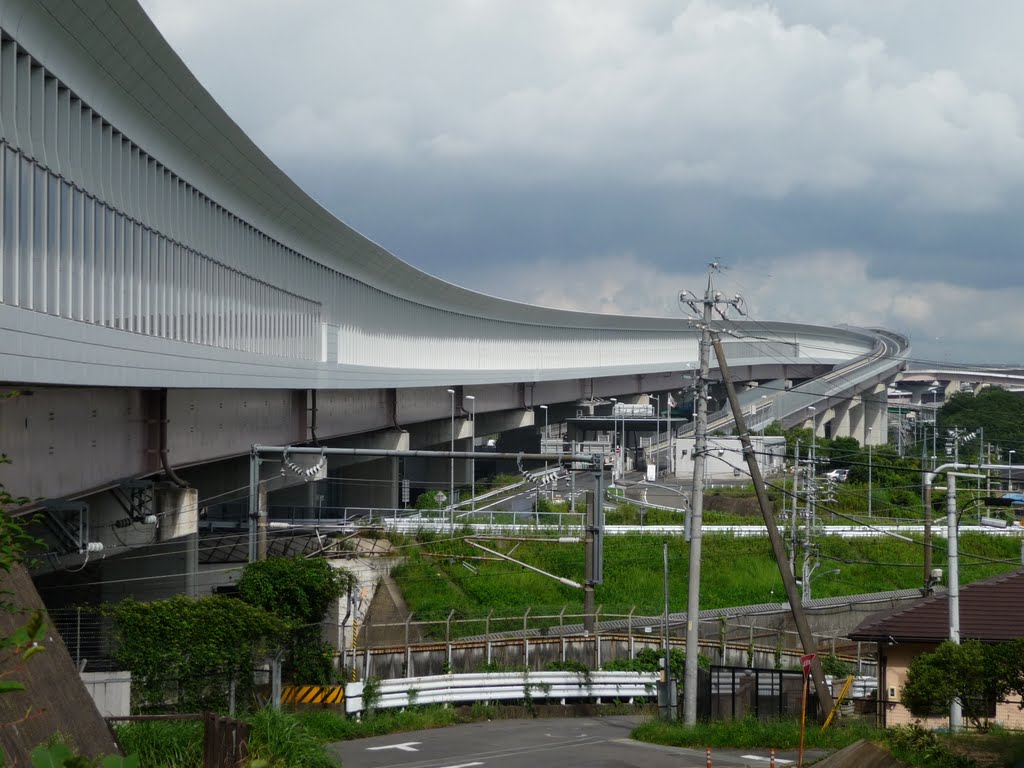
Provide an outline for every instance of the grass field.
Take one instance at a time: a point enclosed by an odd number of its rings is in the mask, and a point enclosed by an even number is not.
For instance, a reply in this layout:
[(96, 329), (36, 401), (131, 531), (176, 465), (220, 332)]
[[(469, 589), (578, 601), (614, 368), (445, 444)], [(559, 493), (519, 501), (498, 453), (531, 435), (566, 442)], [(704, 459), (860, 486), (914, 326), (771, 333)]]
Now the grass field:
[[(421, 620), (444, 619), (452, 607), (460, 617), (519, 615), (530, 607), (532, 614), (582, 611), (582, 592), (505, 561), (470, 561), (476, 573), (463, 566), (462, 557), (482, 554), (457, 537), (455, 541), (438, 540), (407, 548), (410, 558), (393, 572), (415, 617)], [(818, 542), (821, 559), (820, 577), (813, 582), (813, 597), (828, 597), (922, 586), (922, 544), (887, 537), (856, 539), (822, 537)], [(723, 535), (706, 535), (703, 540), (702, 609), (781, 601), (785, 598), (781, 580), (766, 538), (739, 538)], [(662, 536), (651, 535), (608, 537), (605, 542), (604, 583), (596, 588), (596, 599), (606, 612), (625, 614), (633, 607), (639, 615), (659, 614), (663, 609)], [(961, 584), (965, 584), (1019, 567), (1019, 539), (972, 534), (961, 536)], [(583, 544), (523, 542), (513, 556), (546, 571), (578, 581), (583, 579)], [(685, 611), (689, 545), (680, 537), (669, 538), (670, 610)], [(945, 541), (935, 540), (934, 559), (936, 567), (945, 567)], [(483, 630), (475, 626), (463, 626), (457, 634), (472, 634)], [(448, 556), (440, 559), (422, 556), (421, 550)], [(510, 545), (491, 541), (490, 546), (508, 551)], [(838, 567), (840, 574), (825, 574)], [(492, 625), (492, 632), (504, 628)]]

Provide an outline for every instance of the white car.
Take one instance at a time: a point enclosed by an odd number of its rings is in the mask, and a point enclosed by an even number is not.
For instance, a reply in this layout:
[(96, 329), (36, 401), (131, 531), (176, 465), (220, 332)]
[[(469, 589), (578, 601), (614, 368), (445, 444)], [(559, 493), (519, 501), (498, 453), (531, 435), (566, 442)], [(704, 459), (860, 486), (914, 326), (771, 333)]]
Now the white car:
[(849, 469), (835, 469), (826, 473), (826, 479), (841, 482), (847, 482), (849, 474)]

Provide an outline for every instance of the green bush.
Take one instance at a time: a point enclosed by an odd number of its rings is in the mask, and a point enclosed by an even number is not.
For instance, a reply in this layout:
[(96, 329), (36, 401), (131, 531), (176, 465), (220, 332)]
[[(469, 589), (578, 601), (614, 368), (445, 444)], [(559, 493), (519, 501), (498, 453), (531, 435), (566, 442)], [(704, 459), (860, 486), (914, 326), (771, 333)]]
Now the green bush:
[[(632, 731), (632, 737), (639, 740), (671, 746), (751, 749), (771, 747), (778, 749), (790, 749), (800, 746), (800, 719), (759, 720), (750, 716), (746, 719), (714, 721), (693, 726), (654, 720), (642, 724)], [(852, 724), (844, 727), (831, 727), (822, 733), (812, 725), (805, 729), (805, 748), (839, 749), (861, 738), (878, 740), (882, 732), (872, 726), (864, 724)]]
[(244, 601), (280, 617), (291, 630), (288, 661), (286, 674), (288, 678), (304, 684), (329, 684), (334, 681), (331, 647), (320, 638), (320, 624), (332, 602), (345, 593), (355, 582), (349, 572), (333, 567), (327, 560), (279, 557), (251, 563), (246, 566), (238, 583), (239, 592)]
[(976, 762), (966, 756), (952, 750), (934, 733), (922, 727), (920, 723), (891, 727), (885, 732), (884, 740), (895, 756), (915, 765), (924, 765), (930, 768), (976, 768)]
[(139, 755), (140, 765), (147, 767), (156, 766), (163, 768), (194, 768), (203, 764), (203, 724), (201, 720), (183, 721), (152, 721), (124, 722), (115, 724), (114, 729), (118, 742), (126, 753)]
[(555, 660), (547, 663), (544, 667), (545, 671), (554, 671), (571, 672), (584, 675), (589, 675), (591, 671), (587, 665), (577, 660), (570, 659), (563, 660)]
[(287, 636), (287, 627), (279, 618), (261, 609), (228, 597), (214, 596), (197, 599), (178, 596), (165, 600), (141, 603), (128, 599), (105, 609), (113, 616), (116, 641), (115, 658), (133, 675), (132, 706), (136, 712), (162, 711), (169, 707), (177, 711), (223, 710), (227, 708), (228, 681), (233, 677), (238, 687), (239, 700), (249, 700), (253, 666)]
[(250, 720), (249, 755), (253, 760), (266, 760), (270, 765), (291, 766), (302, 766), (302, 768), (336, 768), (336, 764), (324, 751), (319, 734), (306, 727), (301, 719), (295, 714), (267, 708), (255, 714)]
[(828, 676), (845, 678), (852, 672), (852, 668), (849, 663), (843, 661), (834, 655), (827, 654), (820, 657), (820, 661), (823, 673)]

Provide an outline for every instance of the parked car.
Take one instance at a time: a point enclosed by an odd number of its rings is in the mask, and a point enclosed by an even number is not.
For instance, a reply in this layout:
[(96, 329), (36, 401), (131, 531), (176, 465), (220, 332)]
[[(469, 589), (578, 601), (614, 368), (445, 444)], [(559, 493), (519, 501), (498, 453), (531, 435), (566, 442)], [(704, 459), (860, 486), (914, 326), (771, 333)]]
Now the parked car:
[(833, 480), (839, 482), (847, 482), (849, 474), (849, 469), (834, 469), (825, 474), (828, 480)]

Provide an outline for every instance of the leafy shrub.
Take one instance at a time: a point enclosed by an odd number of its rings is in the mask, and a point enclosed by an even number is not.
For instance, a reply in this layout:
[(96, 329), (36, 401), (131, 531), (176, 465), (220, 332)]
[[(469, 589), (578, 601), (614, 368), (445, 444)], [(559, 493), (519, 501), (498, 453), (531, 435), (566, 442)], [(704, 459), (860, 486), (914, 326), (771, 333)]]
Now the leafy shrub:
[(846, 677), (851, 674), (852, 668), (850, 664), (841, 660), (836, 656), (831, 654), (827, 654), (820, 657), (820, 661), (823, 673), (828, 676), (837, 677)]
[(588, 675), (591, 670), (587, 665), (577, 660), (571, 659), (566, 659), (565, 661), (555, 660), (547, 663), (544, 669), (547, 671), (556, 671), (571, 672), (579, 674)]
[(896, 756), (918, 764), (927, 765), (934, 768), (976, 768), (976, 763), (966, 756), (952, 750), (940, 740), (937, 734), (926, 729), (918, 722), (912, 724), (896, 726), (888, 729), (885, 734), (885, 741)]
[(178, 596), (144, 604), (128, 598), (106, 609), (113, 617), (116, 639), (115, 659), (133, 674), (133, 710), (143, 712), (162, 711), (170, 701), (177, 711), (223, 710), (227, 708), (227, 682), (232, 676), (236, 681), (240, 700), (248, 700), (254, 664), (286, 636), (287, 626), (277, 617), (261, 609), (227, 597), (213, 596), (197, 599)]

